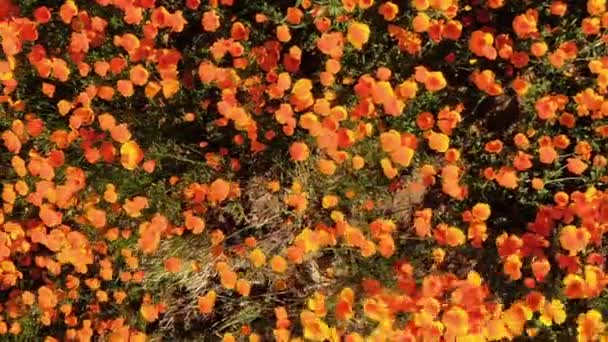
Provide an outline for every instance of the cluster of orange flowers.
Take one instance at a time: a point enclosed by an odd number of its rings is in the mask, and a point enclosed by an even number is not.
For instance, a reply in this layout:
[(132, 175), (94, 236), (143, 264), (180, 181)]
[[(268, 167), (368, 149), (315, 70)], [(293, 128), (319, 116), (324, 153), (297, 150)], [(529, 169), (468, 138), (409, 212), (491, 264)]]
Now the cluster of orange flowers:
[[(265, 314), (277, 321), (259, 332), (247, 324), (212, 333), (226, 341), (434, 341), (496, 341), (524, 336), (544, 336), (556, 326), (573, 324), (569, 337), (583, 341), (608, 340), (603, 310), (608, 282), (603, 234), (608, 230), (607, 150), (608, 126), (608, 13), (606, 0), (583, 0), (580, 6), (560, 0), (521, 3), (513, 0), (424, 0), (392, 1), (366, 0), (267, 2), (258, 7), (241, 0), (126, 0), (66, 1), (57, 7), (33, 6), (27, 1), (0, 0), (0, 174), (2, 207), (0, 211), (0, 334), (25, 335), (34, 321), (46, 341), (90, 341), (102, 336), (110, 341), (146, 341), (146, 325), (162, 320), (170, 303), (146, 286), (150, 270), (143, 260), (157, 255), (163, 242), (192, 237), (208, 243), (211, 277), (193, 305), (206, 320), (221, 314), (226, 299), (266, 300), (252, 294), (255, 283), (266, 282), (268, 290), (287, 291), (300, 265), (313, 262), (324, 253), (346, 254), (358, 263), (372, 262), (390, 273), (339, 277), (353, 270), (336, 262), (321, 271), (331, 285), (319, 286), (299, 305), (291, 307), (275, 302)], [(216, 217), (232, 205), (246, 202), (246, 187), (256, 171), (251, 156), (277, 155), (286, 171), (267, 179), (263, 191), (280, 204), (278, 234), (287, 240), (268, 247), (261, 232), (243, 233)], [(149, 131), (174, 122), (200, 128), (198, 161), (175, 152), (157, 153), (165, 138), (152, 140)], [(502, 120), (476, 110), (483, 101), (507, 96), (518, 108), (507, 113), (515, 122), (498, 132), (481, 126), (484, 120)], [(171, 254), (159, 264), (171, 277), (202, 272), (206, 265)], [(503, 274), (485, 274), (482, 268), (453, 273), (452, 261), (473, 256), (496, 257), (479, 263), (497, 263)], [(207, 180), (166, 173), (172, 157), (213, 173)], [(408, 218), (386, 208), (386, 201), (404, 192), (420, 194), (428, 200), (408, 203)], [(160, 198), (147, 188), (130, 189), (140, 179), (153, 179), (167, 189)], [(166, 199), (180, 203), (177, 216), (159, 204)], [(208, 144), (214, 134), (222, 135), (225, 147)], [(163, 114), (156, 122), (146, 122), (153, 111)], [(58, 46), (52, 44), (57, 35), (68, 38)], [(503, 285), (517, 292), (505, 299)], [(515, 201), (515, 213), (501, 207)], [(518, 213), (524, 206), (535, 214)], [(506, 16), (510, 25), (499, 25)]]

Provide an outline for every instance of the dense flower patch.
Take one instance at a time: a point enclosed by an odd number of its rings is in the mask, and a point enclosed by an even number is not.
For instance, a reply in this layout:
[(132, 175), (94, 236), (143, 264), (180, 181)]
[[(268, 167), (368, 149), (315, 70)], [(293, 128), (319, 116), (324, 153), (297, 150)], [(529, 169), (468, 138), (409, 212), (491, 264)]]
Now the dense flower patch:
[(608, 13), (605, 0), (406, 0), (138, 0), (52, 1), (0, 0), (0, 174), (2, 207), (0, 217), (0, 339), (22, 341), (146, 341), (150, 340), (297, 341), (500, 341), (505, 340), (608, 341), (608, 305), (605, 234), (608, 230)]

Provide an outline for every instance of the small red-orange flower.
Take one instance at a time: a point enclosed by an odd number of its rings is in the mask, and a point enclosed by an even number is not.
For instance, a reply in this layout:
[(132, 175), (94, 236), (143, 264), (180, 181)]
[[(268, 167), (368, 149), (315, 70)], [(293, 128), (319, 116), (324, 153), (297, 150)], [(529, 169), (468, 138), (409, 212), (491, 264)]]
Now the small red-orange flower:
[(383, 16), (386, 21), (393, 21), (396, 17), (399, 11), (399, 7), (394, 3), (390, 1), (387, 1), (380, 5), (378, 9), (379, 14)]
[(503, 148), (503, 144), (502, 141), (498, 140), (494, 140), (487, 143), (486, 143), (485, 147), (485, 151), (489, 153), (496, 154), (500, 153), (501, 152)]

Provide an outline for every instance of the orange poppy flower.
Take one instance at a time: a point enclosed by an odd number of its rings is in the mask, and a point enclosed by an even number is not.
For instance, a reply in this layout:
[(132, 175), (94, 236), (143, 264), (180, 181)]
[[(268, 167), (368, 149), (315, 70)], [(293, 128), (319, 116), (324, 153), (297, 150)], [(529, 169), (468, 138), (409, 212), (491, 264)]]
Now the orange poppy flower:
[(201, 314), (209, 314), (213, 311), (216, 300), (216, 293), (213, 289), (203, 296), (199, 297), (198, 300), (198, 309)]
[(107, 131), (111, 129), (115, 126), (116, 126), (116, 122), (115, 117), (108, 113), (103, 113), (97, 117), (101, 129), (105, 131)]
[(548, 274), (551, 268), (551, 266), (549, 262), (546, 258), (541, 258), (543, 259), (538, 259), (533, 261), (531, 265), (532, 270), (536, 281), (542, 282)]
[(72, 18), (76, 16), (78, 12), (78, 9), (74, 1), (69, 0), (60, 6), (59, 11), (59, 16), (61, 19), (65, 24), (69, 24), (72, 20)]
[(22, 144), (19, 138), (14, 132), (10, 130), (7, 130), (2, 133), (1, 137), (4, 143), (4, 146), (12, 153), (17, 154), (20, 152)]
[(394, 178), (398, 174), (398, 170), (394, 167), (393, 166), (389, 158), (383, 158), (380, 162), (383, 172), (386, 177), (390, 179)]
[(513, 140), (516, 146), (521, 149), (527, 149), (529, 146), (529, 141), (525, 134), (521, 133), (517, 133), (514, 137), (514, 139)]
[(565, 15), (565, 14), (567, 10), (567, 5), (568, 4), (563, 1), (559, 0), (555, 0), (551, 2), (550, 12), (552, 15), (561, 16)]
[(389, 235), (388, 234), (384, 234), (380, 236), (378, 244), (378, 251), (384, 258), (388, 258), (392, 256), (394, 253), (396, 248), (395, 245), (393, 238)]
[(220, 178), (211, 183), (209, 188), (208, 199), (212, 202), (216, 203), (220, 203), (227, 199), (230, 193), (230, 183), (225, 181)]
[(461, 245), (464, 244), (465, 240), (465, 236), (461, 229), (451, 226), (446, 228), (445, 235), (446, 243), (451, 247), (456, 247)]
[(283, 24), (276, 27), (276, 33), (277, 39), (281, 42), (285, 43), (290, 41), (291, 40), (291, 36), (289, 28), (287, 25)]
[(401, 136), (398, 132), (394, 130), (390, 130), (390, 131), (382, 133), (380, 136), (380, 141), (382, 148), (383, 152), (391, 152), (396, 150), (401, 147)]
[(143, 152), (135, 141), (131, 140), (122, 144), (120, 149), (121, 159), (121, 163), (124, 168), (130, 170), (134, 170), (137, 166), (143, 159)]
[(140, 308), (140, 313), (143, 318), (148, 322), (153, 322), (157, 320), (159, 316), (159, 310), (157, 305), (149, 303), (143, 303), (141, 307)]
[(168, 272), (175, 273), (179, 272), (182, 268), (182, 262), (180, 258), (175, 257), (171, 257), (167, 259), (166, 259), (164, 263), (165, 268)]
[(560, 232), (560, 243), (563, 248), (569, 251), (570, 255), (575, 255), (584, 250), (589, 242), (591, 235), (587, 229), (583, 227), (577, 228), (571, 225), (569, 225), (562, 228)]
[(415, 214), (414, 225), (415, 231), (417, 236), (422, 237), (427, 237), (431, 235), (431, 226), (432, 210), (428, 208), (424, 208), (426, 209), (416, 211)]
[(539, 148), (539, 159), (541, 163), (548, 164), (552, 164), (558, 158), (558, 154), (556, 150), (551, 146), (543, 146)]
[(435, 122), (435, 120), (433, 114), (429, 112), (423, 112), (419, 114), (418, 115), (416, 121), (418, 127), (423, 130), (428, 130), (432, 128)]
[(584, 279), (578, 275), (574, 274), (568, 274), (564, 277), (563, 282), (565, 287), (563, 292), (566, 297), (570, 299), (581, 299), (586, 297), (587, 288), (587, 284), (586, 284)]
[(485, 203), (477, 203), (477, 204), (473, 206), (471, 212), (474, 218), (478, 220), (485, 221), (490, 217), (491, 213), (491, 209), (489, 205)]
[(271, 267), (274, 272), (281, 273), (285, 272), (287, 268), (287, 264), (286, 260), (282, 257), (278, 255), (276, 255), (271, 258), (270, 263)]
[(149, 73), (148, 72), (145, 67), (144, 67), (140, 64), (137, 65), (131, 68), (129, 73), (131, 82), (136, 85), (141, 86), (145, 85), (147, 82)]
[(113, 97), (114, 93), (114, 89), (112, 87), (108, 86), (101, 86), (98, 88), (97, 95), (98, 97), (102, 99), (107, 101), (111, 101)]
[(193, 214), (191, 210), (189, 210), (184, 212), (184, 224), (186, 228), (186, 229), (190, 230), (195, 234), (201, 234), (204, 230), (206, 226), (204, 219)]
[(45, 286), (43, 286), (38, 289), (38, 304), (42, 310), (50, 310), (54, 308), (55, 308), (58, 303), (58, 299), (55, 293), (49, 288)]
[(439, 91), (443, 89), (447, 86), (447, 83), (444, 77), (442, 72), (438, 71), (434, 71), (436, 72), (428, 72), (425, 78), (424, 82), (426, 90), (431, 92), (435, 92)]
[(89, 222), (96, 228), (103, 228), (106, 224), (106, 212), (100, 209), (94, 208), (95, 207), (91, 207), (86, 210), (86, 217)]
[(54, 210), (51, 206), (47, 204), (43, 204), (40, 208), (39, 215), (40, 218), (47, 227), (53, 227), (59, 225), (62, 221), (62, 212)]
[(119, 80), (116, 85), (118, 92), (122, 95), (126, 97), (131, 97), (134, 93), (133, 83), (129, 80)]
[(392, 161), (399, 165), (404, 167), (408, 167), (411, 163), (412, 159), (414, 155), (414, 150), (410, 148), (406, 147), (401, 147), (396, 150), (391, 152), (390, 155)]
[(601, 335), (605, 333), (606, 325), (603, 321), (603, 317), (602, 313), (597, 310), (593, 309), (579, 315), (577, 319), (577, 337), (578, 341), (594, 341), (598, 339)]
[(350, 23), (348, 27), (347, 34), (347, 40), (358, 50), (362, 49), (363, 45), (367, 43), (369, 39), (370, 33), (370, 27), (366, 24), (354, 21)]
[(229, 269), (218, 272), (220, 273), (220, 281), (223, 287), (227, 289), (233, 289), (236, 287), (237, 279), (237, 273)]
[(586, 8), (588, 13), (592, 16), (598, 16), (606, 12), (606, 8), (605, 3), (603, 0), (588, 0), (586, 4)]
[(472, 33), (469, 42), (469, 49), (478, 56), (487, 58), (491, 60), (495, 59), (497, 55), (497, 50), (493, 47), (494, 41), (494, 36), (490, 33), (478, 30)]
[(240, 295), (244, 297), (248, 297), (250, 293), (251, 287), (251, 286), (250, 282), (245, 279), (242, 279), (242, 278), (237, 280), (236, 286), (236, 290)]
[[(123, 123), (124, 124), (122, 124), (110, 126), (109, 130), (112, 138), (115, 141), (123, 144), (131, 140), (132, 135), (128, 129), (127, 125)], [(110, 125), (111, 125), (111, 122), (105, 122), (105, 124)]]
[(517, 188), (519, 180), (516, 170), (512, 168), (508, 167), (501, 167), (495, 177), (498, 184), (506, 188), (513, 189)]
[(232, 24), (231, 31), (231, 38), (235, 40), (236, 41), (245, 40), (245, 41), (249, 39), (249, 32), (248, 28), (242, 23), (240, 22), (236, 22)]
[(390, 1), (389, 1), (382, 3), (378, 8), (378, 13), (383, 16), (383, 18), (387, 21), (393, 21), (396, 17), (399, 11), (399, 6), (394, 3)]
[(479, 89), (492, 96), (497, 96), (503, 93), (502, 86), (496, 82), (494, 72), (486, 69), (482, 71), (476, 70), (471, 74), (471, 78), (473, 82)]
[(317, 166), (320, 172), (325, 175), (330, 175), (334, 174), (336, 170), (336, 166), (334, 162), (331, 160), (324, 159), (320, 159), (317, 163)]
[(500, 153), (502, 151), (503, 145), (502, 141), (498, 140), (489, 141), (491, 142), (486, 143), (485, 148), (484, 148), (486, 152), (496, 154)]
[(304, 161), (309, 158), (308, 157), (310, 152), (308, 147), (305, 143), (301, 142), (295, 142), (290, 146), (289, 151), (292, 160), (297, 161)]
[(148, 83), (145, 88), (145, 94), (147, 98), (153, 98), (161, 89), (161, 87), (159, 83), (155, 82), (148, 82)]
[(518, 151), (517, 155), (514, 157), (513, 164), (515, 168), (519, 171), (524, 171), (529, 169), (533, 166), (532, 161), (532, 156), (521, 151)]
[(538, 17), (538, 11), (533, 9), (529, 9), (526, 13), (516, 16), (512, 24), (514, 30), (517, 36), (524, 39), (528, 38), (538, 33), (537, 25)]
[(41, 24), (45, 24), (49, 22), (51, 19), (51, 13), (48, 8), (44, 6), (40, 6), (34, 10), (33, 15), (37, 23)]
[(354, 155), (356, 156), (353, 156), (352, 161), (351, 159), (352, 165), (354, 170), (359, 170), (364, 167), (365, 163), (365, 162), (364, 158), (358, 155)]
[(430, 133), (427, 137), (429, 145), (430, 148), (435, 151), (440, 152), (442, 153), (447, 151), (449, 147), (450, 140), (448, 136), (442, 133), (437, 133), (433, 131), (430, 131)]
[(55, 87), (54, 85), (49, 83), (43, 82), (42, 85), (42, 93), (48, 97), (51, 98), (54, 96), (55, 91)]
[(579, 158), (578, 157), (576, 158), (568, 158), (567, 161), (567, 167), (568, 171), (574, 174), (579, 175), (583, 174), (588, 167), (588, 165)]
[(469, 316), (467, 312), (463, 309), (457, 306), (454, 306), (449, 309), (445, 311), (442, 317), (442, 322), (446, 328), (446, 333), (450, 336), (465, 336), (469, 330)]
[(202, 18), (201, 22), (203, 27), (205, 31), (210, 32), (215, 32), (220, 26), (220, 18), (218, 14), (217, 14), (215, 10), (209, 10), (211, 11), (204, 12)]
[(507, 257), (504, 263), (503, 268), (504, 274), (508, 276), (512, 280), (516, 280), (520, 279), (522, 275), (521, 270), (522, 265), (521, 258), (516, 254), (512, 254)]
[(178, 80), (172, 79), (165, 79), (160, 82), (162, 89), (163, 96), (167, 99), (171, 98), (174, 95), (179, 91), (180, 87), (180, 83)]
[(148, 208), (148, 198), (141, 196), (136, 196), (132, 199), (127, 199), (122, 207), (125, 211), (128, 216), (136, 218), (141, 216), (141, 211), (146, 208)]
[(295, 7), (290, 7), (287, 9), (286, 20), (289, 24), (295, 25), (299, 25), (301, 22), (302, 18), (304, 14), (301, 10)]
[(412, 24), (414, 32), (420, 33), (425, 32), (428, 30), (431, 25), (430, 17), (426, 14), (423, 12), (419, 12), (412, 20)]

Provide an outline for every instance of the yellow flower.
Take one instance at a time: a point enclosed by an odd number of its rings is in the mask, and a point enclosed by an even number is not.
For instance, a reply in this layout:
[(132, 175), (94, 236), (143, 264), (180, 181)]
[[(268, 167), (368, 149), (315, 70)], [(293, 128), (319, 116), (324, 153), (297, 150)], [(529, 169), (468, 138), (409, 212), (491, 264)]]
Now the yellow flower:
[(446, 152), (449, 147), (450, 140), (448, 136), (442, 133), (438, 133), (431, 131), (430, 135), (428, 137), (429, 146), (431, 149), (441, 153)]
[(540, 315), (539, 319), (542, 324), (550, 326), (554, 322), (559, 325), (565, 321), (566, 317), (566, 313), (564, 308), (564, 304), (560, 300), (554, 299), (550, 302), (547, 302), (540, 310)]
[(143, 159), (143, 152), (139, 146), (136, 142), (131, 140), (123, 144), (120, 149), (121, 159), (121, 163), (124, 168), (130, 170), (134, 170), (137, 166)]
[(348, 27), (347, 38), (350, 43), (358, 50), (362, 49), (363, 45), (367, 43), (369, 39), (370, 33), (370, 29), (368, 25), (360, 22), (353, 21)]

